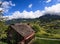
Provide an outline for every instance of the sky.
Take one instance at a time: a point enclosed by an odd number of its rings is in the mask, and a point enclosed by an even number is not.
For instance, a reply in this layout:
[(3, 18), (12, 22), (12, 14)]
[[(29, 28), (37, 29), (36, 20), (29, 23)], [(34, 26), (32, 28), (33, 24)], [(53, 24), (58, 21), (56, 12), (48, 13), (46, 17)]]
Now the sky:
[(46, 13), (60, 13), (60, 0), (0, 0), (0, 4), (2, 1), (2, 4), (0, 8), (0, 10), (3, 10), (4, 16), (4, 17), (8, 17), (10, 19), (25, 18), (37, 18), (45, 14)]

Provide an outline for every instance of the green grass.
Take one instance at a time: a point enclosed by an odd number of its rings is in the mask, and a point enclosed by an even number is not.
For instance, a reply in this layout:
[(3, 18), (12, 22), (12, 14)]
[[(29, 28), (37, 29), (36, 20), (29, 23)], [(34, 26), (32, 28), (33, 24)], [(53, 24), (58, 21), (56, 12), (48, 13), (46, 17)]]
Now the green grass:
[(37, 39), (35, 40), (34, 40), (32, 44), (60, 44), (60, 41), (54, 40), (55, 41), (51, 40), (47, 40)]

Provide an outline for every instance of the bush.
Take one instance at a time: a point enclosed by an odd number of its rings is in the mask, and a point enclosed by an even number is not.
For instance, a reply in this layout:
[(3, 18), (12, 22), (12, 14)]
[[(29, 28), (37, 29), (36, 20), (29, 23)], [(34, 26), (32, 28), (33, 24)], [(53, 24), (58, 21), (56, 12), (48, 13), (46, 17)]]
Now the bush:
[(7, 44), (9, 43), (1, 42), (0, 40), (0, 44)]
[(6, 31), (8, 27), (8, 26), (5, 25), (4, 22), (0, 22), (0, 39), (6, 38), (7, 36), (7, 32)]

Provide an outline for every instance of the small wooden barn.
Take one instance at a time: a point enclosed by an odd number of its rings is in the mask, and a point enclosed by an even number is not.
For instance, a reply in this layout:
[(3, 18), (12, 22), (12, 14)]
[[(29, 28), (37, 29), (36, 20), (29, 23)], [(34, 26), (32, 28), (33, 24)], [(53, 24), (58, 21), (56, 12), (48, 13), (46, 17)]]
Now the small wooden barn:
[[(35, 31), (29, 25), (26, 24), (14, 24), (9, 26), (9, 30), (8, 30), (8, 40), (13, 43), (12, 44), (28, 44), (34, 38)], [(11, 44), (11, 43), (10, 44)]]

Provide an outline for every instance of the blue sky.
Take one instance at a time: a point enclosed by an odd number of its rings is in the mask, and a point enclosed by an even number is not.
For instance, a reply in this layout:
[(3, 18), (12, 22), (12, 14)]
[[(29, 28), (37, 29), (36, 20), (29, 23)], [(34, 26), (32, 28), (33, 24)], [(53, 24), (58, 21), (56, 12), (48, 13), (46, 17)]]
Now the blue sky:
[[(52, 0), (52, 1), (48, 3), (46, 1), (48, 0), (5, 0), (8, 1), (12, 1), (13, 4), (14, 2), (16, 6), (11, 8), (10, 11), (11, 12), (18, 10), (21, 12), (25, 10), (30, 11), (43, 10), (45, 10), (43, 9), (47, 6), (51, 6), (55, 4), (56, 4), (56, 0)], [(32, 7), (31, 8), (27, 7), (31, 4), (32, 4)]]
[[(60, 11), (59, 7), (60, 9), (60, 0), (3, 0), (3, 4), (2, 5), (4, 11), (4, 15), (7, 16), (11, 17), (9, 18), (34, 18), (39, 17), (43, 15), (43, 13), (48, 12), (53, 13), (57, 13), (55, 12), (59, 13)], [(1, 8), (0, 7), (0, 9), (1, 9)], [(34, 14), (35, 14), (35, 15), (34, 16)], [(29, 16), (30, 17), (28, 17), (28, 16)], [(33, 17), (31, 17), (31, 16), (32, 16)], [(1, 1), (2, 1), (2, 0), (1, 0)]]

